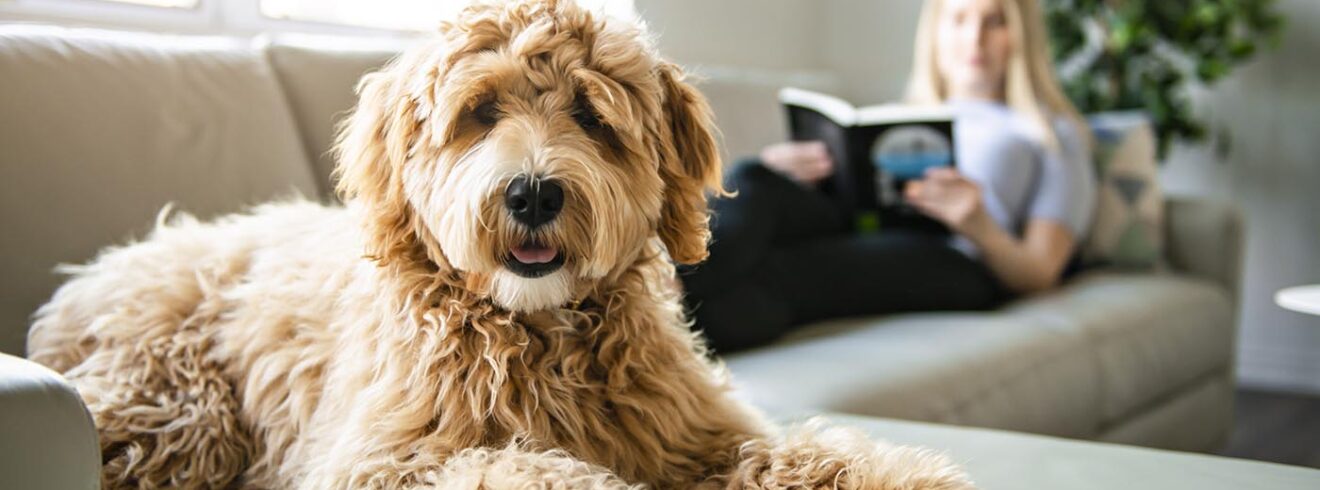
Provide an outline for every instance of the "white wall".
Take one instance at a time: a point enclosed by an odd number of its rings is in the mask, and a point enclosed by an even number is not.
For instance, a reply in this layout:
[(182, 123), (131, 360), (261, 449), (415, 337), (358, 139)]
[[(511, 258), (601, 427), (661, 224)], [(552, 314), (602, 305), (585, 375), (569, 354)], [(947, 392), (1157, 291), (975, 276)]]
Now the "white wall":
[(1239, 375), (1244, 384), (1320, 393), (1320, 317), (1287, 311), (1273, 303), (1274, 291), (1287, 286), (1320, 283), (1320, 63), (1320, 32), (1311, 27), (1320, 24), (1320, 2), (1313, 0), (1283, 0), (1278, 3), (1288, 22), (1279, 50), (1267, 51), (1210, 91), (1196, 94), (1198, 108), (1232, 136), (1229, 154), (1217, 156), (1211, 145), (1178, 147), (1168, 158), (1161, 177), (1169, 191), (1233, 200), (1246, 216), (1247, 233), (1239, 344)]
[(679, 63), (702, 78), (699, 85), (711, 101), (722, 135), (727, 158), (732, 159), (755, 153), (763, 146), (784, 139), (786, 131), (783, 112), (776, 100), (776, 91), (782, 86), (796, 86), (831, 92), (839, 91), (838, 77), (828, 69), (820, 54), (823, 48), (824, 10), (816, 2), (799, 0), (635, 0), (637, 11), (653, 33), (659, 36), (659, 48), (665, 57)]
[(912, 43), (916, 30), (916, 23), (922, 4), (921, 0), (830, 0), (822, 3), (826, 6), (826, 42), (821, 52), (828, 68), (840, 76), (844, 96), (858, 104), (865, 104), (896, 101), (902, 97), (912, 58)]
[(702, 72), (710, 72), (717, 77), (735, 77), (735, 70), (768, 81), (785, 79), (831, 89), (861, 104), (894, 99), (900, 95), (910, 62), (910, 43), (915, 31), (915, 21), (922, 2), (916, 0), (635, 0), (638, 12), (660, 39), (660, 47), (664, 55)]
[[(1320, 393), (1320, 318), (1289, 312), (1276, 306), (1271, 298), (1277, 289), (1295, 284), (1320, 283), (1320, 62), (1320, 31), (1309, 28), (1320, 23), (1320, 2), (1313, 0), (1282, 0), (1279, 5), (1289, 22), (1280, 50), (1267, 51), (1211, 91), (1197, 93), (1198, 108), (1232, 134), (1232, 152), (1219, 156), (1210, 145), (1176, 147), (1162, 170), (1163, 185), (1173, 193), (1202, 195), (1234, 201), (1244, 213), (1247, 223), (1244, 281), (1241, 299), (1239, 370), (1243, 384)], [(722, 90), (720, 99), (728, 99), (729, 87), (718, 84), (720, 78), (737, 78), (740, 73), (759, 74), (762, 85), (787, 84), (794, 76), (810, 78), (860, 104), (900, 98), (907, 75), (920, 0), (636, 0), (641, 15), (660, 36), (661, 52), (682, 63), (715, 72), (714, 90)], [(771, 89), (766, 89), (738, 100), (738, 107), (716, 107), (722, 118), (738, 118), (739, 125), (724, 124), (738, 155), (774, 138), (763, 134), (782, 124), (781, 119), (768, 123), (759, 119), (778, 117)]]
[(786, 70), (819, 69), (817, 43), (822, 27), (820, 20), (824, 14), (815, 2), (798, 0), (635, 0), (636, 9), (653, 33), (660, 35), (662, 53), (685, 64), (739, 66)]

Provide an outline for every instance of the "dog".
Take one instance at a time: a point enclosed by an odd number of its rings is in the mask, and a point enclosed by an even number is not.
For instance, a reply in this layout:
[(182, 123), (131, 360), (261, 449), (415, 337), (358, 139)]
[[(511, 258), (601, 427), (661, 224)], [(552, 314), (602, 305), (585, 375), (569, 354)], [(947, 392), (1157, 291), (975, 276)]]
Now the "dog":
[(598, 17), (566, 0), (516, 0), (472, 5), (434, 37), (361, 79), (358, 104), (338, 133), (336, 181), (343, 206), (284, 201), (206, 223), (185, 215), (161, 219), (147, 240), (107, 250), (83, 267), (37, 313), (29, 336), (30, 358), (62, 373), (78, 388), (99, 430), (105, 487), (260, 488), (788, 488), (964, 489), (972, 485), (961, 471), (936, 452), (876, 443), (855, 432), (813, 424), (780, 435), (756, 411), (731, 397), (728, 376), (689, 327), (674, 280), (675, 266), (703, 261), (709, 236), (707, 198), (724, 193), (712, 112), (678, 66), (660, 59), (643, 28), (634, 22)]

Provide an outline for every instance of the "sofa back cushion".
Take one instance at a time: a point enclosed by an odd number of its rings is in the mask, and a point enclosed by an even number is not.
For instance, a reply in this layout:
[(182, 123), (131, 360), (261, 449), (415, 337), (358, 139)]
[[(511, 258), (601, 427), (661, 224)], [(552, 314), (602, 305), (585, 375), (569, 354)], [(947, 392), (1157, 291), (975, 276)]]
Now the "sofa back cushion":
[(101, 247), (144, 235), (163, 206), (173, 202), (177, 209), (206, 217), (242, 210), (243, 206), (294, 194), (315, 197), (319, 190), (281, 88), (261, 53), (246, 40), (211, 37), (185, 37), (23, 25), (1, 25), (0, 34), (0, 180), (0, 351), (21, 355), (31, 314), (64, 279), (52, 271), (57, 264), (87, 262)]
[(260, 41), (271, 65), (288, 98), (306, 152), (312, 160), (318, 186), (323, 197), (334, 198), (331, 174), (336, 164), (332, 149), (337, 125), (348, 115), (357, 102), (355, 88), (361, 76), (381, 67), (403, 48), (403, 44), (395, 45), (384, 43), (363, 45), (366, 41), (351, 39), (285, 36)]

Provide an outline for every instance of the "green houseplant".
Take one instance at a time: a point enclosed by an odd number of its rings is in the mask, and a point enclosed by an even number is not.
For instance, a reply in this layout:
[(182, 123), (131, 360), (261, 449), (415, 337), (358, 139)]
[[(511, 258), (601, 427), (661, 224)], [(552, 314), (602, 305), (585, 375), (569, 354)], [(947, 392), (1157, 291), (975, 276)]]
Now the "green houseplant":
[(1193, 114), (1188, 98), (1189, 83), (1211, 86), (1240, 64), (1250, 59), (1262, 45), (1276, 45), (1284, 22), (1275, 9), (1275, 0), (1042, 0), (1051, 36), (1052, 53), (1066, 93), (1083, 113), (1131, 109), (1145, 110), (1153, 121), (1159, 142), (1159, 153), (1162, 158), (1173, 140), (1200, 141), (1206, 137), (1206, 124)]

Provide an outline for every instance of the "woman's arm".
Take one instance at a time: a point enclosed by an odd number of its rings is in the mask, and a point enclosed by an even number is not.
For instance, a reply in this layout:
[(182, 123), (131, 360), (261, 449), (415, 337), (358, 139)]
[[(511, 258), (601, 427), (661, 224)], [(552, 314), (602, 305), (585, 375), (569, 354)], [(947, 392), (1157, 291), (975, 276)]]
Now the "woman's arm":
[(1072, 232), (1066, 227), (1050, 220), (1034, 219), (1028, 221), (1021, 239), (1012, 236), (1001, 228), (993, 220), (987, 219), (984, 230), (965, 235), (978, 246), (986, 263), (1006, 287), (1020, 294), (1027, 294), (1048, 290), (1057, 285), (1075, 244)]
[(1072, 253), (1075, 242), (1073, 234), (1065, 225), (1046, 219), (1031, 219), (1027, 222), (1023, 237), (1019, 239), (1000, 227), (986, 211), (979, 186), (952, 168), (940, 168), (929, 171), (924, 180), (909, 183), (906, 189), (906, 199), (924, 213), (944, 223), (957, 233), (971, 240), (980, 250), (984, 261), (1006, 287), (1022, 295), (1050, 289), (1058, 283), (1063, 269)]

